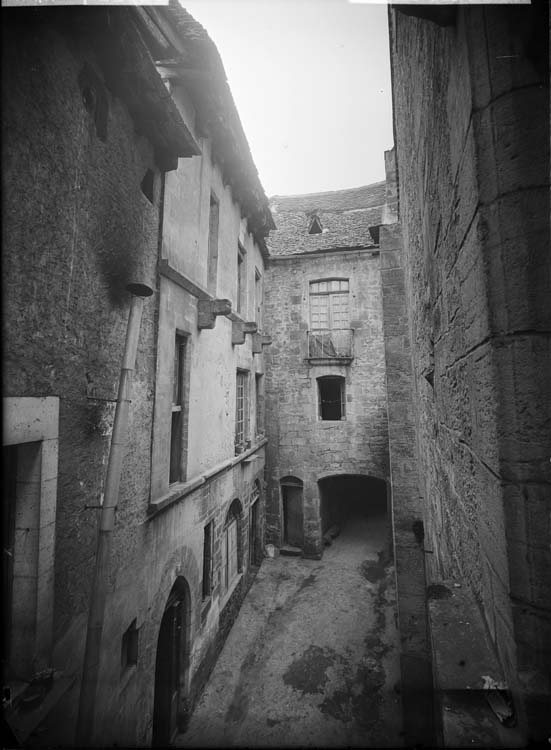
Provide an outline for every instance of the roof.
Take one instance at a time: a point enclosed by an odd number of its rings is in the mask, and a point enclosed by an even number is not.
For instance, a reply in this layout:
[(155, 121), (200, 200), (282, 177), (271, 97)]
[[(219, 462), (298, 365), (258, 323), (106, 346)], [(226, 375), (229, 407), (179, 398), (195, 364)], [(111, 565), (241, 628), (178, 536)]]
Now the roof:
[[(336, 191), (286, 196), (273, 196), (270, 200), (270, 206), (277, 229), (271, 232), (267, 243), (270, 254), (274, 256), (290, 255), (302, 253), (313, 253), (322, 251), (372, 247), (377, 246), (369, 230), (382, 224), (382, 214), (385, 202), (385, 180), (371, 185)], [(322, 228), (322, 233), (308, 234), (313, 216), (317, 216)]]
[(182, 82), (194, 105), (200, 130), (211, 138), (213, 157), (222, 169), (224, 180), (231, 186), (234, 200), (239, 203), (243, 214), (247, 219), (249, 229), (264, 250), (264, 238), (274, 226), (267, 197), (262, 186), (230, 89), (221, 58), (215, 45), (202, 25), (198, 22), (175, 0), (169, 0), (168, 6), (157, 6), (148, 9), (151, 18), (162, 18), (175, 33), (177, 41), (170, 51), (159, 48), (159, 54), (174, 56), (167, 61), (174, 66), (175, 74)]

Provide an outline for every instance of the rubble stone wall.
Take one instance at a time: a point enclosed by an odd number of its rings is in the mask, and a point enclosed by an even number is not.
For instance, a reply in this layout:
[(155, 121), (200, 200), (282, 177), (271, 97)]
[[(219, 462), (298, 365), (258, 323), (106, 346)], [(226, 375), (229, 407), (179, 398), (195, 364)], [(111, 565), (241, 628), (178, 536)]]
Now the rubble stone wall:
[[(379, 256), (365, 251), (339, 252), (314, 257), (289, 257), (271, 260), (267, 273), (265, 316), (273, 342), (267, 352), (266, 412), (268, 477), (266, 529), (268, 541), (278, 546), (282, 544), (280, 480), (287, 475), (303, 481), (304, 553), (318, 557), (322, 551), (320, 507), (318, 480), (329, 475), (346, 474), (370, 475), (382, 479), (388, 479), (388, 460), (385, 377)], [(354, 333), (354, 359), (350, 365), (310, 364), (307, 360), (307, 332), (309, 328), (309, 281), (335, 277), (350, 279), (350, 318)], [(318, 418), (317, 377), (337, 374), (346, 378), (346, 419), (339, 421), (325, 421)]]

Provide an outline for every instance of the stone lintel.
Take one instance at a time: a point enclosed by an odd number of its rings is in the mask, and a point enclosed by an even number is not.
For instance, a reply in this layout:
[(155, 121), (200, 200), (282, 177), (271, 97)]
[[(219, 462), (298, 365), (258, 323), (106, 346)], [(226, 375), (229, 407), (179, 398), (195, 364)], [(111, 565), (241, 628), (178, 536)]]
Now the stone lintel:
[(212, 329), (215, 327), (216, 317), (221, 315), (228, 316), (231, 312), (231, 301), (227, 299), (198, 299), (198, 329)]

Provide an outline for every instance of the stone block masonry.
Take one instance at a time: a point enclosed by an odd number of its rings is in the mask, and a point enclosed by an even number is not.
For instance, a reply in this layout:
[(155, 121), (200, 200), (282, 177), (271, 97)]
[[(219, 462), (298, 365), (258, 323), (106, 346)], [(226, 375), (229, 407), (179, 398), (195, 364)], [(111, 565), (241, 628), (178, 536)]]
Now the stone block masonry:
[(524, 8), (458, 8), (448, 26), (438, 25), (438, 19), (391, 11), (391, 49), (400, 217), (403, 234), (405, 283), (412, 351), (415, 439), (425, 520), (431, 579), (456, 578), (469, 587), (480, 606), (515, 700), (516, 712), (528, 740), (548, 737), (548, 711), (543, 707), (551, 692), (551, 615), (546, 583), (551, 565), (548, 514), (550, 495), (549, 433), (550, 387), (549, 333), (550, 329), (548, 75), (547, 52), (548, 5), (543, 3)]
[[(281, 479), (291, 476), (303, 482), (303, 503), (304, 555), (320, 557), (323, 551), (319, 480), (330, 475), (367, 475), (386, 480), (388, 473), (388, 460), (385, 377), (379, 257), (367, 251), (341, 251), (308, 256), (273, 257), (268, 268), (266, 291), (266, 319), (270, 320), (270, 332), (273, 342), (267, 354), (266, 408), (268, 485), (267, 494), (266, 540), (278, 546), (283, 545)], [(348, 364), (320, 360), (308, 361), (308, 343), (307, 332), (310, 327), (310, 283), (314, 280), (340, 278), (349, 280), (350, 321), (353, 326), (353, 360)], [(345, 417), (337, 421), (321, 420), (319, 414), (317, 377), (340, 376), (345, 380)]]

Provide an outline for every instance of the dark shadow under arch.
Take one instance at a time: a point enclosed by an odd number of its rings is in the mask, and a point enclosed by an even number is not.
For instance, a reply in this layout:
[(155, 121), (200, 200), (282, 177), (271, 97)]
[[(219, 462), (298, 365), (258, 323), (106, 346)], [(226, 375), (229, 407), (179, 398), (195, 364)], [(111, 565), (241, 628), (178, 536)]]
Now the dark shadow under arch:
[(187, 706), (191, 644), (191, 599), (189, 586), (184, 576), (178, 576), (168, 596), (159, 630), (157, 645), (155, 675), (153, 728), (152, 746), (157, 747), (166, 747), (171, 743), (178, 731), (182, 731), (187, 717)]
[(385, 480), (369, 475), (341, 474), (326, 477), (318, 480), (322, 526), (322, 533), (326, 532), (330, 527), (335, 525), (342, 526), (346, 521), (355, 517), (373, 517), (387, 514), (387, 484)]

